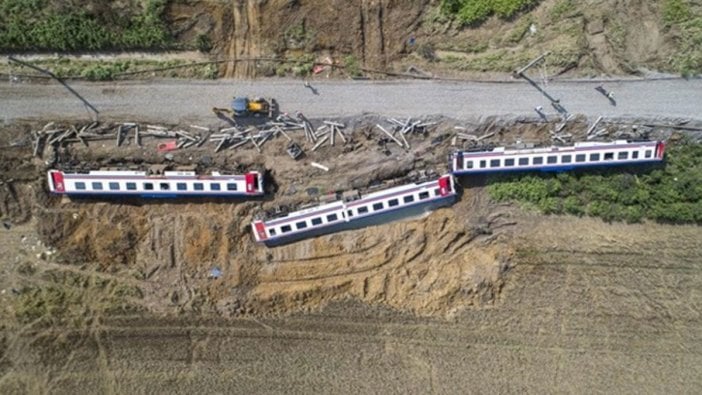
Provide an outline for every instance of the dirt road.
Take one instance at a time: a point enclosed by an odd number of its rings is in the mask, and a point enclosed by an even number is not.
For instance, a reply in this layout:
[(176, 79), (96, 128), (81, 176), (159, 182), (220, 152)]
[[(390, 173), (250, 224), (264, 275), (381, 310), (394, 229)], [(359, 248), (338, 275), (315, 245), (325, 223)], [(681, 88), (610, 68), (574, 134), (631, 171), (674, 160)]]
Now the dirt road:
[[(333, 117), (362, 114), (368, 112), (400, 116), (439, 114), (457, 118), (474, 118), (493, 115), (524, 115), (535, 116), (534, 107), (542, 105), (547, 113), (555, 113), (548, 100), (529, 84), (523, 82), (505, 83), (442, 82), (428, 81), (334, 81), (312, 82), (319, 95), (306, 88), (301, 80), (281, 80), (251, 81), (183, 81), (171, 80), (148, 82), (70, 83), (74, 88), (99, 110), (102, 117), (124, 118), (159, 121), (170, 120), (186, 122), (216, 122), (210, 108), (228, 106), (233, 95), (273, 97), (278, 100), (282, 111), (292, 112), (298, 110), (311, 117)], [(702, 101), (702, 80), (681, 80), (676, 79), (603, 83), (606, 89), (613, 91), (617, 102), (615, 106), (594, 89), (600, 83), (590, 82), (552, 82), (545, 86), (550, 95), (561, 100), (561, 104), (570, 112), (589, 116), (624, 117), (631, 116), (700, 118), (699, 106)], [(84, 118), (90, 115), (82, 103), (57, 83), (42, 84), (8, 83), (0, 83), (0, 120), (9, 121), (24, 118)]]

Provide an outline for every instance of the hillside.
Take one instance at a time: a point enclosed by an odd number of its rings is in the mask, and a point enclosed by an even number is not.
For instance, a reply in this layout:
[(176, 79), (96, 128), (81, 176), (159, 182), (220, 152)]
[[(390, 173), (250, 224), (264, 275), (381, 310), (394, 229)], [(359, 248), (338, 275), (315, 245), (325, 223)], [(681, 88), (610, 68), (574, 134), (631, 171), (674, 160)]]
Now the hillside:
[(508, 0), (497, 2), (478, 0), (421, 0), (412, 2), (355, 0), (318, 2), (273, 0), (269, 1), (136, 0), (105, 3), (92, 0), (1, 0), (0, 48), (3, 52), (125, 50), (139, 49), (168, 50), (199, 49), (214, 59), (271, 58), (293, 62), (233, 62), (220, 64), (219, 76), (229, 77), (266, 76), (308, 73), (313, 62), (332, 61), (348, 67), (351, 74), (360, 74), (359, 67), (404, 72), (411, 64), (426, 71), (444, 75), (472, 76), (478, 74), (505, 73), (546, 51), (552, 52), (540, 73), (551, 75), (565, 73), (578, 76), (636, 74), (657, 71), (688, 75), (702, 72), (702, 8), (698, 2), (687, 0), (587, 0)]

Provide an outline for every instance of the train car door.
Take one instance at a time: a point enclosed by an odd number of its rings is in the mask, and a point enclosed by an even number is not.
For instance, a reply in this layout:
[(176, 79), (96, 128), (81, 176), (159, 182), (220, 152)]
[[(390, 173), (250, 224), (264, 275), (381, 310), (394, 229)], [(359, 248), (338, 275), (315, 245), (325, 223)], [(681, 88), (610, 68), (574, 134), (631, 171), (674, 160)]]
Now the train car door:
[(261, 221), (257, 221), (253, 223), (254, 227), (254, 230), (256, 234), (256, 238), (258, 241), (262, 241), (267, 239), (267, 236), (265, 230), (265, 226), (263, 222)]
[(451, 177), (449, 176), (444, 176), (446, 177), (441, 177), (438, 182), (439, 184), (440, 194), (441, 196), (445, 196), (451, 193)]
[(59, 171), (53, 171), (49, 173), (51, 174), (51, 176), (52, 186), (53, 186), (52, 190), (55, 192), (60, 193), (64, 193), (65, 191), (65, 187), (63, 173)]
[(458, 152), (456, 153), (455, 154), (454, 171), (459, 171), (464, 170), (463, 166), (464, 166), (463, 156), (463, 152)]
[(665, 142), (661, 141), (656, 144), (655, 153), (655, 157), (659, 159), (663, 159), (665, 150)]
[(256, 173), (247, 173), (245, 176), (246, 188), (246, 192), (249, 193), (254, 193), (258, 192), (258, 174)]

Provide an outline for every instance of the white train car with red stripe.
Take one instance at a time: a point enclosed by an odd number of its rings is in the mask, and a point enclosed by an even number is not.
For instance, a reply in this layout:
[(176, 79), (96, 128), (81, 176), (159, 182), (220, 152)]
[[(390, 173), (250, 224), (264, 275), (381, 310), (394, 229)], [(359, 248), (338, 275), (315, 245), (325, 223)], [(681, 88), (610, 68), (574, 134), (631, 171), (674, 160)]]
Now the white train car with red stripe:
[(102, 170), (83, 172), (67, 172), (59, 170), (49, 170), (48, 175), (49, 190), (53, 193), (72, 196), (93, 197), (105, 197), (130, 196), (148, 198), (179, 198), (202, 197), (247, 197), (260, 196), (264, 194), (263, 176), (255, 170), (242, 175), (232, 175), (213, 172), (208, 175), (199, 175), (193, 171), (166, 171), (161, 174), (151, 174), (145, 171)]
[(350, 197), (337, 194), (333, 197), (338, 200), (303, 210), (293, 212), (281, 217), (253, 221), (252, 226), (255, 240), (270, 247), (289, 243), (303, 239), (344, 230), (360, 228), (405, 218), (418, 216), (440, 207), (449, 205), (455, 202), (457, 195), (454, 179), (451, 175), (445, 175), (435, 180), (399, 186), (363, 195), (357, 192)]
[(665, 146), (664, 141), (629, 142), (624, 139), (611, 142), (581, 142), (571, 146), (555, 146), (543, 148), (533, 148), (508, 150), (502, 147), (489, 150), (470, 152), (458, 152), (451, 154), (450, 159), (451, 170), (454, 175), (461, 175), (521, 171), (566, 171), (579, 168), (603, 166), (633, 165), (662, 162), (664, 158)]

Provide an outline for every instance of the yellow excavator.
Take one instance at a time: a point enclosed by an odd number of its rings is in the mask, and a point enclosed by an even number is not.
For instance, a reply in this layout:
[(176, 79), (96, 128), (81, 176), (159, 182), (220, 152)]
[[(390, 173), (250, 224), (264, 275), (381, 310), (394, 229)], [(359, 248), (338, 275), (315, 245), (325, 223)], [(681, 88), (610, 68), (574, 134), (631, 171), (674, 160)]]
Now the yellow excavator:
[(262, 116), (273, 117), (274, 113), (275, 103), (274, 99), (267, 100), (259, 97), (251, 99), (244, 97), (234, 97), (231, 103), (231, 109), (221, 108), (213, 108), (213, 112), (218, 113), (225, 113), (235, 117), (258, 116)]

